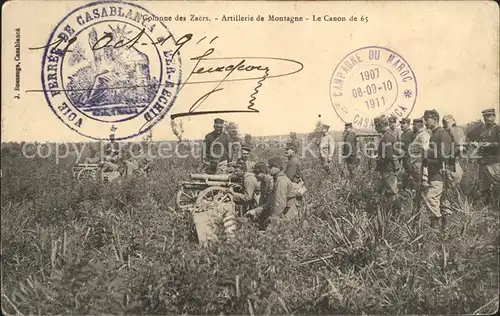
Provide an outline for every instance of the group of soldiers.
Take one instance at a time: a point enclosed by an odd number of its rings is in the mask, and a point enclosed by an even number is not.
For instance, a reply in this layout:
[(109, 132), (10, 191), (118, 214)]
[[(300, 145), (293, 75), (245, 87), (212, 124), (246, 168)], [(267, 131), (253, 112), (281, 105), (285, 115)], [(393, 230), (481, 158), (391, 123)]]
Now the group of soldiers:
[[(425, 110), (423, 117), (413, 119), (412, 129), (410, 125), (411, 121), (408, 117), (399, 121), (401, 129), (397, 127), (397, 121), (395, 117), (388, 117), (382, 115), (374, 119), (375, 128), (380, 137), (376, 154), (377, 159), (376, 170), (380, 175), (378, 188), (382, 190), (388, 202), (397, 196), (400, 189), (416, 191), (416, 199), (422, 199), (429, 213), (430, 225), (434, 229), (441, 228), (446, 231), (449, 227), (451, 211), (449, 200), (450, 192), (461, 180), (463, 173), (460, 161), (470, 147), (475, 147), (479, 165), (480, 193), (489, 202), (500, 193), (498, 187), (500, 180), (500, 165), (499, 142), (500, 128), (495, 122), (496, 116), (495, 109), (487, 109), (482, 112), (484, 124), (479, 127), (480, 142), (467, 143), (467, 137), (463, 130), (457, 125), (453, 115), (446, 115), (442, 117), (442, 126), (440, 126), (440, 114), (435, 110)], [(346, 123), (342, 146), (342, 156), (351, 178), (359, 163), (359, 151), (357, 137), (350, 123)], [(333, 155), (333, 141), (328, 134), (328, 125), (323, 128), (323, 138), (320, 143), (320, 153), (321, 161), (325, 170), (329, 172), (329, 163)]]
[(110, 141), (105, 146), (101, 156), (99, 150), (91, 146), (90, 149), (90, 157), (86, 158), (84, 162), (86, 164), (99, 164), (102, 168), (102, 172), (114, 172), (118, 171), (125, 176), (136, 175), (147, 175), (151, 168), (152, 160), (144, 151), (142, 146), (132, 148), (131, 153), (128, 158), (123, 152), (118, 142), (116, 142), (114, 132), (110, 136)]
[[(466, 133), (457, 125), (452, 115), (443, 116), (441, 122), (439, 113), (435, 110), (425, 110), (423, 117), (412, 119), (404, 118), (399, 121), (401, 128), (397, 127), (397, 118), (382, 115), (374, 119), (374, 125), (379, 139), (376, 151), (376, 169), (380, 175), (377, 186), (383, 194), (385, 203), (391, 203), (402, 189), (416, 192), (415, 197), (422, 200), (428, 212), (431, 228), (445, 230), (449, 228), (451, 209), (449, 200), (450, 192), (461, 180), (463, 173), (460, 161), (472, 143), (467, 143)], [(245, 145), (241, 146), (240, 157), (233, 162), (230, 149), (231, 143), (229, 137), (223, 132), (224, 120), (217, 118), (214, 122), (214, 130), (205, 136), (203, 162), (206, 167), (205, 172), (214, 174), (230, 172), (243, 183), (243, 192), (238, 193), (233, 191), (234, 202), (242, 208), (245, 215), (257, 221), (264, 227), (271, 225), (281, 219), (295, 217), (298, 213), (297, 207), (300, 203), (306, 190), (302, 176), (301, 162), (297, 155), (297, 147), (293, 142), (287, 143), (285, 150), (288, 160), (285, 164), (280, 157), (273, 157), (267, 162), (255, 162), (250, 158), (251, 148)], [(482, 196), (490, 200), (494, 196), (499, 194), (498, 187), (500, 180), (500, 165), (499, 142), (500, 128), (495, 122), (496, 114), (494, 109), (487, 109), (482, 112), (484, 124), (480, 126), (480, 142), (473, 143), (478, 149), (479, 157), (479, 176)], [(354, 177), (360, 163), (358, 138), (351, 123), (346, 123), (341, 145), (342, 155), (350, 178)], [(329, 132), (329, 125), (323, 125), (320, 138), (318, 142), (320, 161), (325, 171), (329, 172), (335, 150), (335, 143)]]
[(228, 135), (223, 132), (224, 120), (217, 118), (214, 122), (214, 130), (204, 137), (204, 151), (202, 158), (206, 173), (213, 174), (231, 173), (235, 180), (240, 180), (243, 184), (242, 192), (231, 191), (235, 203), (246, 216), (258, 222), (262, 229), (274, 225), (279, 220), (285, 218), (293, 218), (298, 215), (297, 207), (301, 202), (302, 197), (306, 190), (302, 176), (302, 166), (297, 154), (297, 147), (292, 141), (286, 144), (285, 153), (288, 159), (286, 165), (280, 157), (273, 157), (267, 162), (256, 162), (250, 158), (251, 147), (245, 145), (241, 146), (240, 155), (236, 160), (230, 155), (234, 152)]

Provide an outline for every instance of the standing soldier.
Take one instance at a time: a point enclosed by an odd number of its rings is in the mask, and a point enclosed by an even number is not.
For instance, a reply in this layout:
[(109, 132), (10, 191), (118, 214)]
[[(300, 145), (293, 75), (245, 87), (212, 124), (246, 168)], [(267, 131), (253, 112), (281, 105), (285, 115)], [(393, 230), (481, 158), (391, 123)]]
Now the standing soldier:
[(250, 158), (251, 150), (251, 148), (247, 145), (243, 145), (241, 148), (241, 157), (239, 161), (243, 166), (244, 171), (247, 172), (252, 172), (255, 165), (255, 161)]
[(432, 131), (429, 142), (429, 147), (424, 162), (428, 168), (429, 185), (424, 195), (423, 200), (430, 213), (430, 226), (435, 229), (439, 229), (440, 223), (443, 230), (447, 229), (449, 225), (451, 210), (448, 198), (448, 171), (454, 171), (454, 160), (452, 157), (452, 139), (450, 134), (439, 125), (439, 113), (435, 110), (426, 110), (424, 113), (424, 119), (426, 127)]
[(401, 141), (402, 133), (403, 133), (402, 130), (397, 127), (397, 119), (395, 116), (391, 116), (390, 118), (389, 116), (389, 124), (390, 130), (396, 138), (396, 141), (399, 142)]
[(297, 155), (297, 150), (296, 145), (292, 142), (287, 143), (285, 153), (288, 158), (288, 163), (286, 167), (285, 174), (291, 181), (295, 189), (296, 195), (296, 200), (302, 203), (303, 199), (302, 197), (306, 190), (304, 182), (302, 176), (302, 170), (301, 163)]
[(395, 153), (395, 147), (397, 142), (396, 138), (389, 128), (389, 121), (385, 115), (382, 115), (374, 119), (375, 130), (382, 135), (378, 146), (378, 153), (376, 171), (380, 172), (379, 186), (383, 191), (385, 198), (389, 201), (393, 199), (398, 193), (398, 181), (396, 175), (400, 168), (399, 162), (397, 156)]
[(110, 136), (110, 142), (106, 146), (104, 150), (103, 164), (102, 171), (105, 172), (117, 171), (119, 169), (119, 165), (121, 157), (121, 152), (120, 145), (116, 142), (114, 132)]
[(342, 154), (348, 170), (350, 179), (354, 177), (354, 171), (358, 164), (358, 159), (357, 155), (358, 149), (356, 135), (353, 130), (352, 123), (346, 123), (345, 126), (343, 139)]
[(415, 133), (415, 137), (412, 143), (409, 147), (410, 163), (410, 188), (417, 190), (422, 189), (422, 186), (427, 187), (428, 185), (428, 173), (427, 168), (422, 166), (423, 159), (429, 147), (429, 143), (430, 135), (427, 131), (424, 125), (423, 118), (417, 118), (413, 120), (413, 130)]
[(280, 219), (284, 218), (291, 219), (297, 216), (298, 212), (296, 207), (295, 190), (291, 181), (283, 172), (283, 164), (280, 157), (276, 157), (269, 160), (270, 173), (273, 177), (274, 182), (273, 186), (273, 190), (270, 197), (265, 204), (247, 212), (246, 216), (254, 219), (258, 217), (262, 217), (266, 218), (268, 228), (271, 229)]
[(463, 175), (463, 170), (459, 162), (461, 156), (465, 151), (465, 145), (466, 137), (465, 133), (462, 128), (458, 127), (454, 118), (452, 115), (444, 115), (442, 121), (443, 127), (450, 135), (452, 139), (452, 152), (454, 156), (455, 160), (455, 172), (450, 173), (451, 178), (450, 185), (455, 185), (459, 183)]
[[(481, 131), (481, 140), (480, 153), (481, 157), (479, 161), (479, 176), (481, 188), (481, 194), (487, 201), (491, 200), (493, 194), (498, 194), (498, 184), (500, 181), (500, 155), (499, 150), (500, 128), (495, 121), (496, 116), (494, 109), (485, 109), (482, 113), (485, 125), (481, 126), (480, 133)], [(492, 186), (497, 185), (497, 190), (492, 190)]]
[(329, 173), (330, 171), (330, 164), (332, 161), (335, 147), (333, 138), (329, 134), (329, 130), (330, 126), (326, 125), (323, 125), (322, 130), (322, 137), (319, 143), (319, 150), (322, 166), (325, 171)]
[(227, 134), (223, 133), (224, 121), (217, 117), (214, 121), (214, 130), (206, 135), (204, 139), (202, 154), (202, 159), (203, 163), (206, 167), (204, 172), (211, 174), (218, 174), (225, 173), (228, 167), (229, 161), (232, 161), (232, 157), (230, 157), (230, 141)]
[(413, 142), (415, 137), (415, 133), (410, 126), (411, 120), (408, 118), (403, 118), (400, 122), (402, 130), (401, 140), (403, 153), (402, 164), (404, 171), (402, 185), (403, 189), (410, 188), (410, 181), (411, 173), (410, 160), (409, 145)]

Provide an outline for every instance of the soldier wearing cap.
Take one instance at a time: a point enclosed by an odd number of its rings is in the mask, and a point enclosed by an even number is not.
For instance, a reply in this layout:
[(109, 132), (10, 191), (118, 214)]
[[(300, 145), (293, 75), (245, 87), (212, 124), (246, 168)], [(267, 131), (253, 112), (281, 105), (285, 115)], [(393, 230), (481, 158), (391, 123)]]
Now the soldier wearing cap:
[[(490, 200), (494, 194), (498, 194), (498, 183), (500, 183), (500, 155), (499, 151), (500, 131), (500, 126), (496, 124), (495, 120), (496, 118), (495, 109), (487, 109), (482, 111), (483, 119), (485, 124), (480, 127), (480, 135), (481, 145), (479, 153), (480, 153), (481, 157), (479, 161), (479, 176), (481, 187), (481, 194), (488, 200)], [(496, 190), (492, 189), (496, 184)]]
[(410, 145), (408, 150), (410, 158), (410, 188), (417, 190), (421, 186), (428, 187), (428, 172), (427, 167), (423, 167), (422, 163), (429, 146), (430, 135), (424, 125), (423, 118), (415, 118), (413, 121), (413, 130), (415, 134), (415, 137), (413, 141)]
[(319, 152), (322, 165), (323, 169), (328, 172), (330, 171), (330, 163), (332, 163), (335, 146), (334, 142), (333, 137), (329, 135), (329, 130), (330, 126), (324, 124), (322, 128), (322, 137), (319, 143)]
[(344, 130), (342, 150), (342, 156), (346, 165), (348, 171), (351, 178), (354, 176), (354, 172), (359, 163), (358, 154), (358, 148), (356, 136), (355, 132), (353, 131), (353, 127), (352, 123), (346, 123)]
[(448, 171), (454, 171), (454, 160), (452, 156), (452, 139), (450, 134), (439, 125), (439, 113), (435, 110), (426, 110), (424, 113), (424, 122), (427, 128), (432, 131), (429, 141), (429, 148), (424, 159), (424, 163), (428, 168), (428, 180), (429, 184), (423, 198), (425, 204), (430, 213), (430, 224), (433, 229), (438, 229), (440, 225), (443, 230), (447, 229), (449, 225), (451, 210), (448, 198), (448, 194), (449, 186), (447, 185), (448, 179)]
[(240, 161), (243, 166), (244, 171), (247, 172), (252, 172), (255, 165), (255, 161), (250, 158), (251, 151), (251, 147), (247, 145), (243, 145), (241, 148), (241, 156)]
[(455, 160), (455, 171), (450, 173), (450, 185), (454, 185), (458, 184), (461, 180), (463, 174), (463, 170), (459, 162), (461, 156), (465, 151), (466, 135), (462, 128), (458, 127), (454, 118), (452, 115), (444, 115), (442, 119), (443, 128), (449, 133), (452, 139), (452, 152), (454, 156)]
[(116, 142), (114, 133), (109, 135), (110, 141), (106, 146), (104, 152), (102, 172), (118, 171), (119, 166), (121, 155), (120, 145)]
[(257, 206), (257, 201), (256, 199), (258, 191), (258, 182), (256, 176), (251, 172), (246, 172), (242, 161), (238, 160), (233, 166), (233, 173), (236, 179), (242, 180), (243, 184), (243, 192), (241, 193), (234, 192), (232, 187), (230, 191), (233, 195), (233, 199), (236, 205), (241, 205), (244, 213), (253, 208)]
[(402, 133), (403, 133), (401, 129), (397, 127), (397, 118), (394, 116), (390, 116), (388, 120), (389, 120), (389, 124), (390, 130), (396, 138), (397, 142), (399, 142), (401, 141)]
[(412, 143), (415, 137), (415, 133), (410, 126), (411, 120), (408, 118), (404, 118), (400, 120), (402, 132), (401, 139), (401, 147), (403, 152), (403, 156), (401, 160), (404, 171), (402, 185), (403, 189), (410, 188), (410, 181), (411, 173), (409, 149), (410, 144)]
[(299, 214), (296, 207), (295, 190), (291, 181), (283, 172), (283, 163), (280, 157), (276, 157), (269, 160), (269, 171), (273, 178), (273, 190), (270, 197), (265, 204), (251, 210), (246, 213), (247, 216), (253, 219), (260, 217), (266, 218), (267, 228), (271, 229), (280, 219), (285, 218), (290, 219), (295, 217)]
[(300, 183), (302, 180), (302, 172), (301, 163), (297, 155), (297, 150), (296, 145), (292, 142), (287, 142), (285, 150), (285, 154), (288, 158), (288, 162), (285, 170), (285, 174), (292, 182), (296, 183)]
[(254, 165), (253, 172), (259, 182), (258, 193), (259, 197), (258, 202), (258, 206), (261, 206), (265, 204), (269, 198), (272, 192), (273, 188), (273, 177), (269, 173), (269, 169), (265, 162), (259, 162)]
[(376, 171), (380, 172), (379, 186), (383, 191), (386, 198), (390, 200), (396, 196), (398, 192), (398, 181), (396, 175), (400, 168), (400, 165), (397, 157), (395, 154), (395, 148), (397, 141), (393, 133), (390, 131), (389, 122), (385, 115), (374, 118), (374, 123), (376, 131), (382, 135), (378, 145)]
[(204, 139), (202, 157), (203, 162), (206, 167), (205, 172), (211, 174), (218, 174), (225, 173), (228, 167), (229, 161), (232, 161), (231, 152), (229, 147), (230, 145), (230, 140), (227, 134), (223, 133), (224, 121), (217, 117), (214, 121), (214, 130), (206, 135)]

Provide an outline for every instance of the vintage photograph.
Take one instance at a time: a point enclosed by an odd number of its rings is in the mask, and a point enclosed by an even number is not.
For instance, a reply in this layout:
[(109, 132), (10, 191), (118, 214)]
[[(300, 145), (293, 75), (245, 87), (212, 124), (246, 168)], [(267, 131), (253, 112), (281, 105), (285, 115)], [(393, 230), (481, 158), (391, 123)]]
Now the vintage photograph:
[(495, 1), (121, 1), (19, 0), (2, 3), (1, 168), (1, 314), (10, 315), (495, 315), (499, 309), (500, 109), (500, 8)]

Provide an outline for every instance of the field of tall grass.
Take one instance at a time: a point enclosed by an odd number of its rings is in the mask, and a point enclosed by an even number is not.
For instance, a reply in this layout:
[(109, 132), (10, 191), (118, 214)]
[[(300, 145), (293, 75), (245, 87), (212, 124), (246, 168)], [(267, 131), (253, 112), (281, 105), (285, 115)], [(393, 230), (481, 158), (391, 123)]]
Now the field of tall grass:
[[(451, 228), (446, 234), (429, 229), (427, 215), (422, 213), (420, 229), (412, 215), (413, 202), (410, 193), (403, 192), (391, 207), (380, 209), (380, 196), (374, 186), (375, 172), (367, 170), (367, 161), (363, 163), (355, 178), (349, 181), (342, 177), (342, 164), (334, 164), (331, 175), (326, 175), (317, 161), (311, 157), (303, 159), (304, 175), (308, 191), (305, 205), (297, 221), (282, 223), (275, 230), (259, 233), (253, 224), (240, 217), (237, 236), (229, 241), (223, 237), (203, 248), (193, 240), (191, 214), (174, 209), (174, 197), (178, 181), (187, 180), (199, 163), (193, 158), (171, 158), (156, 161), (150, 178), (128, 178), (117, 184), (77, 183), (70, 172), (75, 158), (70, 156), (56, 164), (54, 157), (25, 159), (18, 144), (3, 144), (1, 152), (1, 214), (2, 314), (44, 314), (357, 314), (489, 314), (498, 310), (499, 278), (499, 209), (477, 198), (477, 167), (474, 162), (462, 161), (467, 174), (452, 199), (454, 210)], [(270, 152), (260, 152), (257, 158), (270, 156)]]

